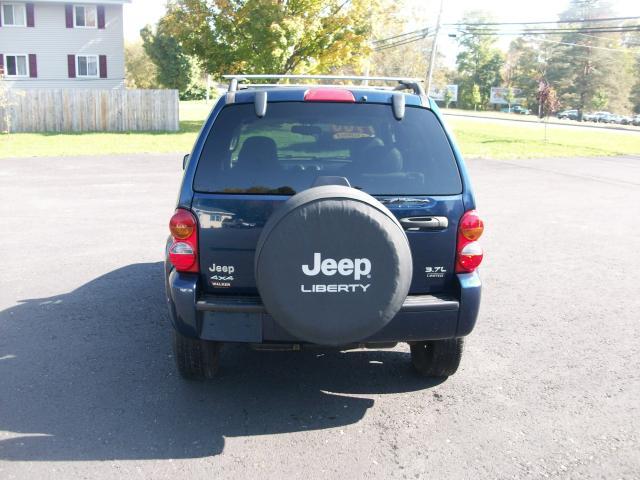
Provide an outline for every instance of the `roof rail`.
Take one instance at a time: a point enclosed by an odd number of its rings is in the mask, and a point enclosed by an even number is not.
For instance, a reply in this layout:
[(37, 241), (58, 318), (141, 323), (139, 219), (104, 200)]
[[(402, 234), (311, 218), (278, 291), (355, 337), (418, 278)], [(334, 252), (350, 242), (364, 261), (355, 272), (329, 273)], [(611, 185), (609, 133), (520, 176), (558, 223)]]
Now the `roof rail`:
[[(308, 86), (305, 84), (283, 84), (277, 83), (261, 84), (251, 83), (242, 85), (242, 82), (259, 79), (270, 80), (324, 80), (359, 81), (363, 82), (361, 86), (365, 86), (369, 88), (386, 88), (367, 85), (369, 81), (378, 82), (392, 82), (397, 84), (393, 90), (411, 90), (417, 95), (424, 97), (424, 91), (421, 84), (422, 80), (418, 78), (402, 77), (366, 76), (308, 75), (284, 74), (249, 74), (247, 75), (223, 75), (223, 78), (230, 80), (228, 91), (234, 92), (241, 88), (255, 87), (253, 88), (277, 86), (281, 87)], [(342, 86), (357, 87), (356, 85), (344, 85), (332, 84), (323, 86), (334, 86), (338, 87)]]

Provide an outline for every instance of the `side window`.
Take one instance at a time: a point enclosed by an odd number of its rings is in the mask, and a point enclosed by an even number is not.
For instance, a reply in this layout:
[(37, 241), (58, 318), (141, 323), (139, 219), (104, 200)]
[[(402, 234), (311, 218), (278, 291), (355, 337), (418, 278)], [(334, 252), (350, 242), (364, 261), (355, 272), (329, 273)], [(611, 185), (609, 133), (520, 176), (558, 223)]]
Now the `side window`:
[(6, 71), (5, 74), (9, 77), (27, 77), (29, 74), (28, 67), (27, 54), (11, 54), (9, 55), (5, 55), (5, 67)]
[(74, 5), (74, 26), (82, 28), (97, 28), (97, 7), (94, 5)]
[(78, 77), (98, 77), (98, 60), (97, 56), (93, 55), (79, 55), (76, 57), (77, 61), (77, 69), (76, 69)]
[(25, 4), (19, 3), (3, 3), (1, 12), (2, 14), (2, 24), (5, 26), (19, 26), (23, 27), (26, 26), (26, 11)]

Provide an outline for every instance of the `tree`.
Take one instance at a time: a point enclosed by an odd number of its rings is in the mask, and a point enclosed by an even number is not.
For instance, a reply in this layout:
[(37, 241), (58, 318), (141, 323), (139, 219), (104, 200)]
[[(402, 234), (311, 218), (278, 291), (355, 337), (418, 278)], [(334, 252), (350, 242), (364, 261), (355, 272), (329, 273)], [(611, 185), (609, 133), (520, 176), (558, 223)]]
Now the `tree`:
[[(596, 109), (604, 95), (608, 100), (608, 105), (612, 110), (621, 112), (630, 109), (629, 98), (633, 80), (631, 71), (632, 67), (632, 58), (622, 50), (622, 38), (620, 33), (610, 32), (592, 32), (587, 35), (577, 32), (571, 32), (556, 38), (560, 42), (555, 45), (549, 64), (547, 79), (557, 88), (559, 96), (563, 103), (579, 110), (581, 115), (585, 109)], [(594, 20), (616, 16), (605, 0), (571, 0), (568, 9), (560, 15), (560, 19), (576, 18)], [(615, 23), (588, 21), (580, 25), (585, 28), (615, 26)]]
[(447, 88), (445, 86), (443, 101), (444, 99), (445, 108), (449, 108), (449, 106), (453, 98), (452, 92)]
[(559, 109), (560, 105), (555, 89), (545, 80), (540, 80), (539, 87), (537, 96), (537, 100), (540, 106), (539, 113), (540, 118), (547, 117)]
[(511, 105), (514, 103), (515, 99), (515, 93), (513, 88), (509, 87), (508, 87), (506, 92), (504, 96), (504, 98), (508, 105), (508, 110), (511, 111)]
[(640, 55), (636, 61), (635, 72), (636, 82), (632, 88), (630, 94), (630, 100), (632, 108), (635, 113), (640, 113)]
[(508, 87), (514, 88), (519, 90), (518, 97), (522, 99), (522, 104), (535, 110), (538, 108), (537, 99), (539, 81), (546, 76), (547, 62), (551, 44), (537, 39), (528, 39), (523, 37), (519, 37), (512, 41), (507, 52), (503, 72), (503, 82)]
[(160, 87), (157, 80), (157, 68), (151, 59), (144, 50), (142, 43), (138, 42), (125, 44), (125, 83), (127, 88), (138, 89), (152, 89)]
[(226, 73), (290, 73), (326, 71), (346, 66), (359, 66), (369, 50), (368, 41), (371, 28), (371, 14), (372, 2), (365, 0), (298, 0), (278, 1), (256, 0), (171, 0), (167, 6), (167, 13), (160, 22), (182, 46), (187, 54), (195, 56), (206, 72), (218, 77)]
[[(428, 58), (432, 48), (433, 36), (428, 36), (429, 31), (425, 29), (421, 38), (410, 36), (401, 37), (403, 33), (411, 32), (416, 30), (416, 25), (427, 25), (432, 20), (423, 4), (410, 0), (377, 0), (378, 8), (372, 12), (371, 27), (372, 50), (369, 57), (371, 74), (383, 76), (400, 76), (422, 78), (426, 77), (428, 65)], [(432, 84), (439, 87), (446, 85), (452, 75), (452, 70), (445, 65), (445, 57), (441, 52), (437, 52)], [(402, 43), (409, 38), (410, 43)], [(396, 42), (400, 45), (393, 46)]]
[(148, 25), (143, 28), (140, 32), (143, 42), (143, 46), (144, 50), (156, 67), (156, 77), (159, 84), (166, 88), (177, 89), (181, 91), (185, 90), (190, 84), (190, 79), (191, 67), (190, 60), (176, 39), (172, 37), (161, 20), (158, 25), (155, 31)]
[(602, 110), (606, 108), (608, 103), (608, 97), (606, 93), (602, 90), (598, 90), (594, 95), (591, 103), (596, 110)]
[[(458, 79), (460, 91), (460, 103), (463, 108), (475, 107), (479, 105), (484, 106), (488, 105), (491, 87), (500, 85), (501, 79), (501, 69), (504, 62), (502, 52), (495, 46), (496, 38), (491, 35), (482, 35), (482, 29), (476, 28), (467, 33), (461, 35), (458, 40), (460, 51), (457, 57)], [(465, 13), (462, 21), (466, 23), (475, 23), (491, 21), (486, 13), (479, 11)], [(475, 87), (477, 87), (481, 98), (480, 102), (475, 101)]]
[(476, 84), (473, 84), (471, 91), (471, 101), (475, 110), (476, 110), (478, 105), (482, 103), (482, 96), (480, 91), (480, 87)]
[[(633, 59), (632, 76), (636, 79), (631, 89), (629, 99), (633, 112), (640, 113), (640, 54), (636, 54), (634, 61)], [(628, 37), (628, 46), (635, 47), (640, 46), (640, 33), (635, 32)]]

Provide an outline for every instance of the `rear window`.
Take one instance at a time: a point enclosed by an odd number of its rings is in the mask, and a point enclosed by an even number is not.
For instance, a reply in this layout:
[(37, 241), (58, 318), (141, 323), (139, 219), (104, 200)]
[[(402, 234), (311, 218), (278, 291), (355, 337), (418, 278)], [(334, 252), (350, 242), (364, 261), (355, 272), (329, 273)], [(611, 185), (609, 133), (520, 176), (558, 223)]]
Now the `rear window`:
[(394, 118), (391, 105), (335, 103), (274, 102), (269, 104), (265, 118), (256, 117), (253, 104), (236, 104), (225, 107), (218, 116), (205, 143), (194, 180), (194, 189), (201, 192), (275, 194), (290, 195), (308, 188), (321, 181), (318, 177), (345, 177), (352, 186), (374, 195), (443, 195), (460, 193), (462, 188), (459, 172), (450, 146), (443, 130), (433, 113), (427, 109), (407, 106), (404, 120), (398, 121)]

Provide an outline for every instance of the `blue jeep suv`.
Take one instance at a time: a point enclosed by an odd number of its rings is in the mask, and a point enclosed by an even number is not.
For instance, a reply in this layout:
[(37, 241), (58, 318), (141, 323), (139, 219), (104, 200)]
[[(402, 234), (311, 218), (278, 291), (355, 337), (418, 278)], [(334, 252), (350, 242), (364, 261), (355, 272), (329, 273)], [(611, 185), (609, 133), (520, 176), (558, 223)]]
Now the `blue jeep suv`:
[(230, 76), (229, 90), (214, 106), (184, 164), (184, 174), (166, 248), (166, 295), (174, 331), (174, 353), (179, 374), (188, 379), (212, 378), (218, 370), (221, 344), (232, 342), (246, 343), (260, 349), (299, 349), (314, 346), (349, 348), (387, 348), (407, 341), (416, 371), (425, 376), (445, 377), (454, 374), (460, 363), (464, 337), (472, 331), (479, 311), (481, 284), (477, 269), (484, 255), (478, 241), (483, 231), (464, 162), (433, 101), (429, 99), (415, 79), (380, 77), (340, 77), (341, 81), (391, 83), (395, 86), (292, 84), (249, 84), (252, 79), (336, 80), (327, 76)]

